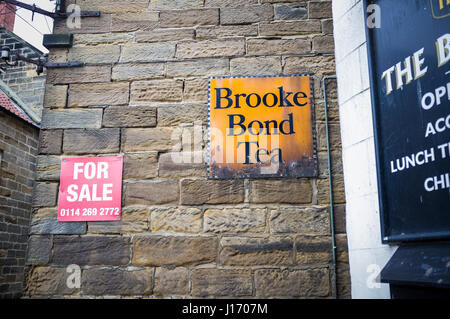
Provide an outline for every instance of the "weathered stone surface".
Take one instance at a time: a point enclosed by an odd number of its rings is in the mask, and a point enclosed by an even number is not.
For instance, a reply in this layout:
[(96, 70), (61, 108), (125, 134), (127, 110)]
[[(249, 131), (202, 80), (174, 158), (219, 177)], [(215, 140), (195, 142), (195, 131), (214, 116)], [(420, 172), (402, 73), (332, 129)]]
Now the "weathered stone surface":
[(195, 34), (193, 29), (183, 29), (177, 28), (173, 29), (159, 28), (157, 29), (141, 31), (136, 33), (136, 42), (140, 43), (141, 42), (163, 42), (170, 41), (187, 40), (194, 39)]
[(256, 73), (260, 75), (273, 75), (280, 74), (282, 66), (280, 57), (252, 57), (248, 58), (235, 58), (230, 60), (230, 65), (231, 75), (235, 76), (242, 75), (253, 75)]
[(158, 267), (155, 271), (154, 294), (158, 296), (188, 295), (189, 289), (188, 269), (183, 267), (178, 267), (173, 269)]
[(177, 236), (173, 237), (165, 236), (135, 236), (133, 239), (133, 253), (132, 264), (142, 266), (181, 266), (206, 264), (215, 262), (217, 253), (217, 238), (213, 237), (185, 237)]
[(124, 33), (111, 33), (103, 34), (74, 34), (74, 45), (89, 45), (108, 44), (112, 44), (116, 45), (118, 44), (133, 43), (133, 35)]
[(139, 43), (135, 44), (125, 45), (122, 48), (121, 62), (134, 62), (141, 61), (148, 62), (154, 60), (169, 59), (174, 57), (175, 49), (175, 44), (171, 42), (166, 42), (164, 43)]
[(86, 233), (86, 222), (70, 222), (65, 223), (57, 222), (57, 218), (47, 218), (43, 219), (35, 219), (31, 222), (29, 234), (58, 234), (62, 235), (73, 234), (82, 234)]
[(188, 205), (217, 204), (222, 203), (239, 203), (244, 201), (244, 184), (242, 180), (181, 180), (181, 205)]
[(324, 297), (329, 295), (330, 291), (329, 274), (328, 269), (324, 268), (320, 268), (316, 269), (296, 270), (263, 269), (257, 270), (255, 272), (255, 280), (256, 296), (263, 297), (273, 296), (306, 297)]
[(284, 72), (286, 74), (304, 73), (325, 74), (335, 74), (336, 70), (335, 69), (334, 57), (331, 55), (323, 55), (321, 56), (316, 56), (308, 57), (310, 56), (288, 57), (285, 59)]
[(208, 109), (207, 105), (203, 104), (183, 104), (179, 105), (158, 107), (158, 125), (163, 126), (177, 126), (181, 124), (193, 124), (197, 121), (202, 121), (203, 125), (207, 123)]
[(260, 233), (265, 231), (266, 225), (266, 209), (237, 209), (232, 208), (228, 209), (207, 209), (204, 214), (204, 232), (223, 233)]
[(247, 39), (247, 53), (252, 55), (267, 54), (294, 54), (305, 53), (311, 51), (311, 41), (305, 37), (301, 39)]
[(204, 79), (202, 77), (198, 79), (186, 79), (184, 82), (184, 101), (189, 102), (208, 102), (208, 93), (209, 80), (208, 78)]
[(103, 111), (100, 109), (58, 109), (52, 110), (48, 109), (44, 110), (41, 124), (41, 128), (46, 129), (56, 129), (61, 128), (65, 129), (76, 128), (99, 129), (101, 127), (102, 119), (102, 115)]
[(64, 131), (64, 136), (63, 147), (64, 153), (73, 154), (84, 154), (95, 153), (100, 154), (111, 153), (115, 153), (119, 152), (120, 129), (112, 128), (110, 129), (88, 130), (76, 129)]
[(157, 12), (151, 12), (143, 11), (145, 12), (133, 13), (129, 13), (113, 14), (112, 19), (111, 32), (118, 32), (124, 31), (128, 32), (143, 29), (149, 29), (156, 28), (159, 23), (159, 16)]
[(56, 205), (56, 200), (58, 189), (58, 183), (43, 183), (39, 182), (35, 184), (33, 192), (33, 207), (37, 207), (54, 206)]
[(129, 84), (124, 82), (118, 83), (106, 83), (76, 84), (70, 85), (70, 92), (68, 102), (68, 107), (80, 107), (102, 105), (100, 106), (109, 105), (120, 105), (128, 103), (129, 89)]
[(62, 137), (63, 131), (61, 130), (41, 130), (40, 132), (39, 153), (42, 154), (59, 154), (61, 153), (62, 141)]
[(102, 268), (92, 268), (84, 270), (83, 269), (81, 283), (83, 295), (123, 295), (127, 296), (134, 295), (148, 295), (152, 294), (153, 268), (138, 269), (130, 267), (125, 269), (119, 268), (110, 269)]
[[(83, 34), (102, 33), (106, 33), (110, 32), (111, 28), (111, 14), (107, 14), (104, 12), (98, 17), (87, 17), (81, 18), (81, 24), (79, 29), (75, 29), (67, 25), (67, 19), (55, 19), (54, 24), (54, 34), (65, 34), (70, 33)], [(103, 9), (99, 9), (100, 11)]]
[(303, 236), (297, 236), (295, 244), (296, 250), (296, 263), (301, 264), (329, 263), (331, 260), (331, 237)]
[(331, 19), (326, 19), (328, 20), (323, 20), (321, 21), (322, 27), (322, 33), (325, 34), (333, 34), (333, 20)]
[(277, 36), (294, 35), (316, 33), (321, 33), (321, 24), (319, 20), (299, 20), (301, 21), (287, 22), (263, 23), (260, 24), (260, 36)]
[(212, 57), (240, 56), (245, 54), (245, 40), (239, 38), (235, 39), (231, 38), (229, 39), (207, 40), (199, 41), (191, 42), (193, 41), (179, 42), (177, 46), (176, 57), (179, 58), (189, 58)]
[(228, 59), (204, 59), (196, 61), (191, 61), (169, 62), (167, 65), (167, 77), (179, 77), (202, 76), (217, 76), (224, 75), (228, 74), (229, 64)]
[(148, 0), (129, 0), (125, 2), (121, 1), (113, 0), (77, 0), (77, 5), (81, 6), (81, 11), (102, 11), (102, 13), (110, 13), (133, 12), (140, 12), (146, 10), (148, 7)]
[(110, 82), (111, 68), (109, 65), (101, 65), (99, 66), (88, 66), (72, 68), (69, 69), (65, 68), (51, 68), (47, 70), (47, 84), (60, 84), (81, 83), (104, 82)]
[(41, 181), (43, 180), (58, 181), (60, 174), (60, 167), (61, 161), (60, 156), (56, 156), (38, 155), (36, 162), (36, 179)]
[(157, 176), (158, 162), (158, 152), (146, 152), (144, 153), (125, 153), (124, 158), (123, 175), (123, 179), (147, 179), (152, 178)]
[(44, 107), (51, 108), (63, 108), (66, 106), (67, 92), (68, 86), (66, 85), (46, 85), (44, 100)]
[(345, 266), (338, 266), (337, 269), (337, 294), (339, 299), (351, 299), (351, 280), (349, 266), (347, 265), (343, 265)]
[(123, 64), (115, 65), (112, 70), (112, 80), (116, 80), (120, 81), (125, 80), (140, 80), (149, 79), (160, 78), (164, 77), (165, 71), (165, 64), (161, 63), (150, 63), (146, 64), (142, 63), (134, 64)]
[(116, 234), (135, 233), (144, 232), (148, 231), (148, 209), (141, 207), (128, 207), (122, 209), (121, 214), (121, 221), (88, 222), (88, 233), (99, 234)]
[(203, 158), (204, 156), (203, 151), (196, 151), (194, 152), (174, 152), (164, 153), (160, 155), (159, 160), (159, 177), (204, 177), (206, 174), (206, 170)]
[(154, 0), (150, 2), (150, 8), (153, 10), (164, 10), (181, 9), (194, 8), (198, 8), (203, 6), (203, 0), (173, 0), (169, 1), (165, 0)]
[(174, 203), (178, 203), (179, 195), (178, 185), (178, 181), (167, 180), (169, 181), (159, 181), (147, 183), (127, 183), (125, 187), (125, 205), (154, 205)]
[(187, 27), (199, 25), (219, 25), (219, 9), (190, 9), (188, 10), (179, 10), (175, 11), (169, 10), (160, 12), (160, 27), (164, 28), (173, 27)]
[(334, 39), (332, 35), (325, 35), (327, 36), (322, 36), (314, 37), (313, 40), (313, 49), (314, 51), (323, 52), (334, 52)]
[(348, 249), (347, 239), (347, 235), (345, 234), (337, 234), (336, 237), (336, 248), (337, 246), (336, 252), (337, 262), (342, 265), (343, 264), (348, 264), (349, 262)]
[(308, 15), (310, 19), (315, 19), (332, 18), (332, 1), (309, 1), (308, 4)]
[(210, 39), (230, 37), (234, 37), (243, 36), (247, 37), (250, 36), (258, 36), (258, 29), (257, 25), (232, 25), (224, 26), (203, 26), (196, 28), (196, 39)]
[(297, 208), (291, 207), (293, 208), (281, 208), (271, 211), (269, 221), (271, 232), (276, 233), (297, 233), (305, 235), (329, 235), (330, 231), (328, 207), (315, 207)]
[(193, 233), (197, 233), (201, 232), (202, 228), (202, 211), (197, 208), (155, 208), (151, 209), (150, 218), (151, 232), (163, 231), (174, 232)]
[(50, 218), (56, 219), (58, 214), (58, 208), (54, 207), (46, 207), (37, 209), (33, 212), (33, 217), (32, 215), (33, 220), (41, 219)]
[(252, 293), (252, 285), (251, 270), (232, 269), (194, 269), (191, 274), (192, 290), (192, 295), (197, 297), (216, 296), (250, 296)]
[(67, 60), (68, 54), (68, 49), (66, 48), (55, 48), (50, 51), (49, 52), (48, 61), (54, 63), (63, 63), (69, 61)]
[(310, 181), (307, 179), (286, 179), (282, 180), (254, 180), (250, 182), (250, 202), (259, 203), (310, 203), (312, 200), (312, 189)]
[(272, 5), (268, 4), (263, 4), (265, 5), (251, 6), (232, 8), (222, 8), (220, 11), (220, 22), (222, 25), (237, 24), (247, 24), (261, 22), (265, 22), (273, 20), (274, 14)]
[(125, 107), (110, 107), (105, 109), (103, 117), (103, 127), (147, 127), (156, 126), (156, 108), (152, 107), (145, 106), (141, 106)]
[(338, 234), (347, 232), (346, 231), (346, 211), (345, 204), (340, 204), (338, 205), (334, 205), (334, 212), (335, 232)]
[(305, 20), (308, 16), (308, 11), (306, 7), (305, 3), (284, 3), (280, 4), (276, 4), (274, 7), (275, 15), (275, 20), (297, 20), (305, 18)]
[(80, 237), (66, 236), (54, 236), (53, 243), (54, 243), (53, 250), (52, 263), (64, 265), (76, 264), (80, 265), (125, 265), (129, 263), (130, 257), (130, 241), (128, 237), (114, 236), (84, 236)]
[(234, 0), (205, 0), (205, 7), (221, 7), (219, 8), (234, 7), (247, 6), (251, 5), (258, 4), (258, 0), (242, 0), (238, 1)]
[(172, 128), (161, 128), (157, 127), (155, 128), (134, 128), (124, 129), (122, 133), (122, 151), (127, 152), (150, 151), (167, 151), (172, 150), (179, 141), (179, 136), (181, 132), (177, 132)]
[(167, 79), (165, 80), (158, 80), (138, 81), (131, 83), (131, 103), (164, 102), (178, 102), (182, 100), (183, 88), (183, 80), (177, 80)]
[(117, 62), (119, 58), (120, 54), (120, 46), (114, 45), (100, 45), (96, 46), (88, 46), (80, 47), (82, 46), (74, 47), (70, 48), (68, 54), (68, 62), (85, 62), (89, 63), (108, 62)]
[(288, 237), (252, 238), (246, 237), (223, 237), (220, 242), (220, 251), (219, 256), (220, 264), (230, 266), (244, 266), (267, 265), (292, 265), (294, 261), (293, 240)]
[(52, 240), (50, 236), (44, 236), (34, 235), (29, 237), (28, 244), (26, 264), (31, 265), (46, 265), (49, 261), (51, 256)]
[(68, 295), (77, 293), (80, 290), (77, 288), (69, 288), (67, 284), (67, 280), (71, 273), (66, 272), (66, 267), (59, 268), (47, 267), (37, 267), (33, 269), (33, 270), (27, 282), (27, 294), (32, 295), (43, 295), (49, 296), (58, 295)]
[[(342, 175), (337, 175), (332, 177), (333, 199), (334, 203), (337, 204), (345, 203), (345, 189), (344, 180)], [(329, 204), (329, 184), (328, 179), (317, 179), (317, 190), (318, 188), (317, 199), (319, 204)]]
[[(343, 175), (342, 158), (342, 154), (340, 150), (332, 150), (334, 151), (330, 151), (331, 161), (331, 173), (333, 177), (337, 174)], [(323, 178), (327, 178), (328, 176), (328, 154), (326, 151), (322, 151), (318, 153), (319, 176), (319, 177)]]

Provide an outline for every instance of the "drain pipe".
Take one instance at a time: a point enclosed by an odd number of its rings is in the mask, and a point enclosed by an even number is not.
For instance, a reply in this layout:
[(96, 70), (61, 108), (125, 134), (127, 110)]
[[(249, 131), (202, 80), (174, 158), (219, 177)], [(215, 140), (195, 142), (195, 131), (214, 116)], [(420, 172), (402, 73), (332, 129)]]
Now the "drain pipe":
[(327, 106), (328, 108), (327, 101), (326, 80), (331, 79), (337, 79), (337, 76), (325, 76), (322, 81), (322, 91), (324, 95), (324, 110), (326, 130), (327, 153), (328, 167), (329, 190), (330, 212), (330, 224), (332, 240), (332, 250), (333, 272), (333, 285), (334, 295), (337, 300), (337, 276), (336, 263), (337, 265), (336, 256), (336, 247), (334, 217), (334, 211), (332, 178), (331, 167), (331, 163), (330, 144), (328, 123)]

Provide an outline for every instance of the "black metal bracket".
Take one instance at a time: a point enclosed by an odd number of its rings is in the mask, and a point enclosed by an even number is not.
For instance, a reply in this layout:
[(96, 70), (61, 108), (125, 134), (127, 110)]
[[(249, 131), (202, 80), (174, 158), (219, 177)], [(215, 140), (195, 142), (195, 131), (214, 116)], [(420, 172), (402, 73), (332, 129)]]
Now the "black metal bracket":
[[(56, 12), (52, 12), (36, 7), (36, 5), (31, 5), (14, 0), (0, 0), (0, 2), (4, 2), (21, 7), (28, 10), (32, 11), (34, 17), (34, 13), (38, 13), (43, 15), (48, 16), (54, 19), (64, 19), (68, 17), (71, 13), (66, 12), (65, 0), (57, 0), (57, 8)], [(101, 14), (100, 11), (80, 11), (80, 17), (100, 17)]]

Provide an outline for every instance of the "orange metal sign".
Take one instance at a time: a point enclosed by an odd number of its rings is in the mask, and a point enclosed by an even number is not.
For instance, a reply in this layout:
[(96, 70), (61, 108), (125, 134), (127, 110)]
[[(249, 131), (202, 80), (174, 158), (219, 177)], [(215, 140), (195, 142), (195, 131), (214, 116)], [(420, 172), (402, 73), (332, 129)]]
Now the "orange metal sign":
[(209, 177), (214, 178), (259, 177), (272, 177), (283, 176), (292, 177), (315, 176), (317, 171), (313, 129), (312, 78), (308, 75), (290, 76), (213, 78), (210, 79), (209, 98)]

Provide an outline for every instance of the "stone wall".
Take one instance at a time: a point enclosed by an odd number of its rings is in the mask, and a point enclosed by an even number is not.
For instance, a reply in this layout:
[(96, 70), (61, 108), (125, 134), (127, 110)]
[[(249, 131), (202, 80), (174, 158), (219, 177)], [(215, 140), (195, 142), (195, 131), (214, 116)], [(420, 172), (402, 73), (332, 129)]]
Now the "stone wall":
[(34, 182), (35, 163), (38, 150), (39, 129), (9, 113), (1, 109), (0, 114), (0, 298), (16, 298), (21, 296), (23, 292), (24, 272), (29, 226), (31, 217), (32, 201), (32, 194)]
[[(17, 94), (22, 101), (36, 114), (40, 117), (42, 112), (46, 77), (46, 68), (40, 76), (36, 72), (36, 65), (20, 61), (18, 61), (18, 66), (7, 66), (3, 64), (6, 72), (0, 73), (0, 78), (13, 92)], [(0, 27), (0, 47), (6, 46), (10, 48), (11, 52), (11, 55), (19, 54), (30, 59), (36, 59), (41, 56), (44, 60), (43, 53), (4, 27)]]
[[(225, 0), (136, 0), (132, 1), (96, 0), (76, 0), (83, 10), (101, 10), (101, 18), (82, 18), (81, 29), (69, 29), (63, 21), (55, 26), (55, 33), (74, 33), (74, 45), (71, 49), (52, 49), (49, 58), (53, 62), (81, 61), (89, 63), (84, 68), (50, 69), (48, 73), (37, 169), (37, 180), (29, 249), (34, 252), (29, 271), (27, 294), (33, 297), (54, 296), (220, 297), (294, 297), (325, 298), (334, 296), (323, 94), (320, 83), (324, 76), (335, 74), (331, 11), (331, 1)], [(172, 162), (172, 152), (191, 151), (190, 144), (172, 137), (175, 130), (193, 132), (194, 121), (201, 121), (203, 128), (203, 148), (207, 142), (208, 76), (295, 74), (313, 72), (319, 174), (318, 178), (274, 179), (207, 180), (205, 164), (179, 164)], [(65, 156), (92, 156), (124, 154), (122, 222), (56, 223), (60, 157)], [(329, 110), (338, 252), (338, 297), (349, 297), (349, 284), (345, 228), (345, 200), (340, 148), (339, 123), (335, 82), (328, 81)], [(81, 267), (81, 288), (68, 288), (66, 266), (74, 263)]]

